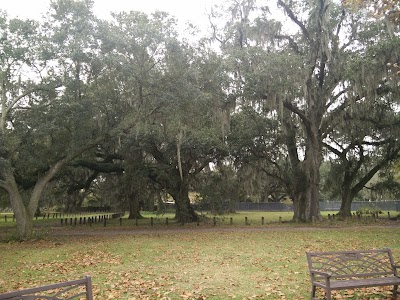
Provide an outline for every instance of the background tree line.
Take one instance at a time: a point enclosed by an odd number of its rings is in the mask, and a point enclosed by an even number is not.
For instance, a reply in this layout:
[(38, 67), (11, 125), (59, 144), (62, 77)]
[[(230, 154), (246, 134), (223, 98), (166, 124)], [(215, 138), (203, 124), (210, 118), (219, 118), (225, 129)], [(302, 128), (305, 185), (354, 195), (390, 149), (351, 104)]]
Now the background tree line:
[[(0, 17), (0, 62), (1, 100), (0, 123), (0, 196), (2, 203), (9, 201), (16, 216), (19, 235), (26, 236), (32, 232), (32, 218), (40, 205), (57, 205), (70, 212), (79, 208), (84, 201), (130, 211), (130, 218), (140, 218), (140, 207), (164, 204), (168, 194), (175, 201), (176, 219), (183, 222), (195, 221), (198, 217), (188, 196), (193, 192), (217, 211), (223, 203), (255, 198), (259, 201), (279, 201), (284, 196), (290, 198), (294, 206), (294, 221), (306, 221), (320, 217), (319, 202), (323, 197), (341, 199), (340, 216), (349, 216), (352, 202), (366, 186), (375, 191), (379, 189), (394, 198), (399, 194), (398, 168), (399, 144), (399, 38), (398, 1), (389, 7), (348, 1), (341, 3), (329, 0), (301, 1), (276, 0), (277, 8), (266, 2), (251, 0), (230, 1), (223, 7), (216, 7), (209, 13), (211, 35), (190, 40), (180, 35), (173, 17), (164, 12), (156, 12), (150, 15), (135, 11), (112, 14), (110, 21), (99, 19), (93, 14), (93, 1), (54, 0), (48, 13), (39, 21), (12, 19), (4, 11)], [(379, 175), (382, 179), (370, 184)]]

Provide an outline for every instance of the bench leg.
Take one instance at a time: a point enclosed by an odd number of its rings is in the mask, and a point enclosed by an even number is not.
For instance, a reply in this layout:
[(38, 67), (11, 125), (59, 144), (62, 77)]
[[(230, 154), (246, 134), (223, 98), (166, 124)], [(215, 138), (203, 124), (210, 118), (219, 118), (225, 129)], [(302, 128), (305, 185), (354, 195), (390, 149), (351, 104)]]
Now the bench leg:
[(330, 290), (326, 290), (326, 300), (331, 300), (331, 290), (329, 289)]
[(396, 298), (399, 293), (398, 292), (398, 285), (394, 285), (393, 288), (393, 299), (397, 299)]
[(317, 286), (312, 285), (311, 298), (311, 300), (315, 299), (316, 287)]

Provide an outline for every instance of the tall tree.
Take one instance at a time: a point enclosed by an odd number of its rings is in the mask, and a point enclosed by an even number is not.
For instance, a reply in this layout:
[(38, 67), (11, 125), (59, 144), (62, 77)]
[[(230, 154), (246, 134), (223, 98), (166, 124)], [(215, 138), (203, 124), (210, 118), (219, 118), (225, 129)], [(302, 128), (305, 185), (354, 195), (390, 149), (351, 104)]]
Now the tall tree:
[[(348, 86), (348, 92), (347, 97), (352, 98), (355, 104), (347, 106), (342, 115), (342, 119), (338, 119), (338, 123), (325, 140), (325, 147), (341, 161), (340, 168), (342, 172), (337, 173), (336, 181), (341, 183), (340, 193), (342, 198), (342, 203), (339, 214), (346, 217), (351, 215), (351, 201), (365, 186), (368, 181), (378, 172), (385, 167), (392, 161), (398, 159), (400, 148), (399, 134), (400, 124), (398, 110), (399, 97), (398, 76), (393, 65), (397, 65), (400, 52), (398, 51), (399, 45), (398, 39), (393, 40), (386, 30), (379, 29), (379, 22), (376, 27), (366, 25), (367, 32), (363, 32), (367, 42), (371, 36), (371, 31), (373, 39), (377, 38), (376, 29), (383, 37), (379, 44), (367, 46), (365, 51), (348, 63), (354, 66), (349, 78), (352, 82)], [(368, 68), (368, 74), (363, 73)]]
[(108, 147), (109, 151), (120, 154), (125, 172), (120, 181), (125, 187), (126, 194), (124, 198), (128, 199), (129, 204), (130, 218), (140, 218), (140, 204), (145, 196), (146, 184), (148, 180), (148, 175), (144, 170), (146, 154), (139, 144), (138, 137), (149, 128), (152, 115), (157, 114), (163, 104), (162, 93), (162, 73), (164, 68), (166, 47), (170, 40), (176, 39), (175, 20), (165, 13), (157, 12), (150, 16), (140, 12), (131, 11), (113, 15), (113, 20), (109, 22), (103, 22), (100, 28), (102, 49), (107, 68), (97, 80), (99, 95), (106, 94), (115, 100), (111, 103), (106, 101), (103, 105), (108, 107), (108, 112), (110, 119), (119, 120), (125, 129), (113, 139), (113, 146)]
[(22, 142), (16, 134), (15, 115), (20, 111), (28, 109), (38, 104), (41, 98), (39, 94), (46, 95), (54, 93), (54, 85), (46, 73), (46, 60), (39, 56), (40, 44), (40, 33), (38, 24), (30, 20), (9, 19), (3, 13), (0, 19), (1, 25), (1, 94), (0, 139), (0, 187), (7, 191), (13, 209), (17, 219), (18, 234), (23, 235), (31, 233), (32, 227), (31, 220), (36, 210), (40, 194), (49, 180), (64, 162), (62, 161), (50, 168), (46, 175), (41, 177), (32, 193), (31, 202), (25, 207), (14, 173), (13, 159), (18, 153), (18, 148)]
[(152, 123), (151, 129), (139, 139), (145, 150), (153, 158), (147, 161), (151, 170), (150, 176), (163, 187), (165, 187), (169, 194), (174, 198), (176, 206), (176, 218), (182, 222), (194, 221), (198, 218), (190, 203), (189, 194), (191, 184), (195, 176), (212, 162), (224, 154), (224, 139), (228, 129), (229, 121), (225, 106), (227, 98), (226, 89), (229, 79), (226, 74), (220, 57), (210, 50), (204, 50), (200, 51), (186, 44), (173, 41), (168, 45), (162, 82), (163, 92), (159, 95), (164, 105), (151, 119)]
[(264, 107), (274, 109), (276, 113), (270, 116), (278, 118), (283, 132), (291, 170), (291, 195), (295, 207), (294, 220), (309, 221), (313, 218), (319, 218), (320, 184), (320, 167), (323, 160), (324, 148), (323, 142), (341, 120), (348, 108), (355, 109), (357, 103), (366, 99), (364, 93), (356, 92), (353, 83), (356, 76), (359, 88), (361, 82), (367, 86), (370, 79), (363, 75), (362, 70), (354, 68), (347, 62), (363, 58), (362, 53), (366, 52), (372, 40), (388, 40), (387, 35), (371, 30), (367, 41), (364, 29), (369, 28), (365, 12), (352, 14), (336, 3), (328, 0), (316, 1), (291, 1), (277, 0), (278, 6), (293, 26), (289, 28), (269, 17), (269, 9), (264, 7), (256, 17), (250, 17), (258, 11), (249, 9), (254, 3), (250, 1), (236, 1), (231, 11), (237, 22), (230, 22), (225, 36), (216, 35), (216, 39), (220, 41), (232, 62), (232, 71), (238, 83), (236, 87), (241, 100), (260, 109)]
[[(29, 236), (32, 232), (32, 220), (40, 199), (49, 181), (53, 179), (67, 163), (89, 149), (96, 146), (103, 137), (93, 135), (91, 119), (93, 111), (87, 99), (89, 95), (84, 93), (82, 87), (84, 80), (80, 70), (81, 66), (80, 60), (74, 56), (75, 54), (79, 57), (88, 44), (84, 43), (71, 44), (71, 52), (61, 50), (63, 46), (80, 34), (80, 29), (65, 24), (74, 23), (78, 17), (83, 22), (82, 14), (86, 14), (86, 23), (77, 22), (82, 26), (92, 23), (91, 2), (60, 1), (52, 3), (54, 22), (49, 22), (41, 27), (31, 21), (9, 20), (2, 16), (2, 74), (1, 148), (0, 186), (7, 191), (16, 217), (18, 235), (22, 237)], [(23, 199), (20, 188), (28, 189), (27, 201)]]

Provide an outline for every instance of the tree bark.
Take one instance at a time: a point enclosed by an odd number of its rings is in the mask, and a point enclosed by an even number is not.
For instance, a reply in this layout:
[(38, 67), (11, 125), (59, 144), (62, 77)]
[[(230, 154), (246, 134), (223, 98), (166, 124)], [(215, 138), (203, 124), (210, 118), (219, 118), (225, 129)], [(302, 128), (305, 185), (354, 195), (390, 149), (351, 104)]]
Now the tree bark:
[[(294, 213), (293, 220), (297, 222), (308, 222), (313, 220), (313, 218), (320, 219), (319, 198), (320, 166), (322, 159), (322, 147), (321, 138), (318, 129), (314, 127), (311, 123), (304, 119), (306, 145), (305, 152), (305, 157), (303, 161), (300, 161), (297, 146), (296, 127), (293, 122), (291, 114), (289, 109), (283, 112), (282, 124), (286, 138), (286, 144), (288, 151), (291, 168), (290, 180), (288, 182), (290, 192), (294, 207)], [(289, 108), (294, 108), (289, 104), (287, 104)]]
[(140, 214), (140, 203), (139, 194), (140, 194), (137, 188), (132, 188), (130, 192), (127, 196), (129, 205), (129, 214), (128, 218), (131, 219), (140, 219), (144, 217)]
[(316, 122), (313, 122), (310, 126), (307, 131), (307, 140), (306, 157), (304, 162), (307, 176), (306, 199), (307, 199), (305, 220), (310, 221), (321, 218), (319, 202), (320, 194), (319, 186), (320, 182), (320, 168), (322, 160), (322, 138), (321, 138), (317, 128), (314, 126)]
[(174, 188), (169, 188), (169, 193), (175, 201), (176, 212), (175, 219), (179, 222), (183, 223), (194, 222), (198, 220), (198, 215), (194, 210), (190, 202), (189, 195), (189, 184), (186, 180), (182, 180), (177, 182)]
[(16, 220), (17, 229), (17, 233), (18, 237), (28, 237), (32, 233), (33, 225), (33, 214), (29, 216), (29, 212), (23, 204), (23, 200), (14, 177), (11, 166), (8, 162), (6, 162), (1, 164), (2, 171), (0, 175), (4, 179), (1, 182), (1, 186), (8, 192), (10, 203), (14, 213)]
[(352, 196), (352, 193), (343, 193), (342, 195), (342, 199), (340, 209), (338, 213), (339, 216), (345, 218), (351, 217), (351, 206), (354, 196)]

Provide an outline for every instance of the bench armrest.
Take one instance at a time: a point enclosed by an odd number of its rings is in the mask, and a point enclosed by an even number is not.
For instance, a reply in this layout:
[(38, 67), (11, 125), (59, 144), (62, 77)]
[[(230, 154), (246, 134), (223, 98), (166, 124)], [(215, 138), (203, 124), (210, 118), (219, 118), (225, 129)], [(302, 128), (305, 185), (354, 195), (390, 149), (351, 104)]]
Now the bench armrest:
[(333, 273), (320, 271), (318, 270), (310, 269), (310, 271), (313, 276), (315, 275), (319, 275), (324, 277), (329, 278), (333, 275), (331, 274)]

